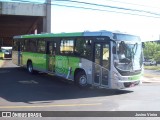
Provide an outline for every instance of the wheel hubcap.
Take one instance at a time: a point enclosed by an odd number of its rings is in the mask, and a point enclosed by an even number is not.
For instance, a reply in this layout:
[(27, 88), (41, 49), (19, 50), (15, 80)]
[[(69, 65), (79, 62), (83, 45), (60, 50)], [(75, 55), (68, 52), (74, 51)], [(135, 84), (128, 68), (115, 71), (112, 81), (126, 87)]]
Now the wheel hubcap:
[(31, 71), (32, 73), (32, 66), (30, 64), (28, 69), (30, 73)]
[(87, 84), (87, 80), (85, 76), (81, 76), (83, 77), (80, 77), (79, 83), (81, 84), (79, 85), (85, 86)]

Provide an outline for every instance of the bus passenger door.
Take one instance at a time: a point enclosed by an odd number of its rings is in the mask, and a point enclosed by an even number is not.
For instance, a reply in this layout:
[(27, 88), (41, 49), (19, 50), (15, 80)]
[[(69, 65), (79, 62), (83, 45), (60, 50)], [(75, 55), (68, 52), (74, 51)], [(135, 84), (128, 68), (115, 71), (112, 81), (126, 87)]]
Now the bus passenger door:
[(55, 72), (55, 55), (56, 47), (56, 43), (52, 41), (48, 41), (47, 46), (48, 51), (47, 49), (48, 52), (47, 55), (48, 53), (48, 71), (51, 72)]
[(94, 77), (93, 75), (94, 79), (93, 82), (95, 86), (100, 86), (107, 87), (108, 85), (108, 80), (109, 70), (108, 72), (109, 68), (109, 44), (105, 43), (101, 44), (103, 43), (95, 43), (94, 49), (95, 47), (94, 54), (94, 62), (95, 60), (94, 67)]

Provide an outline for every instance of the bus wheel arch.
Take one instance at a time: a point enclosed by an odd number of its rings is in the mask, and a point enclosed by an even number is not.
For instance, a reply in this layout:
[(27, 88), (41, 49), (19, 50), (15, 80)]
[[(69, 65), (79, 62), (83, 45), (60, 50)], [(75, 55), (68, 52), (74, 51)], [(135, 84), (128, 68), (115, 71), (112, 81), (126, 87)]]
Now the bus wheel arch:
[(33, 74), (33, 65), (31, 60), (28, 60), (27, 63), (27, 69), (29, 73)]
[(75, 84), (81, 88), (89, 87), (88, 86), (87, 76), (85, 70), (80, 68), (78, 68), (75, 70), (74, 79)]

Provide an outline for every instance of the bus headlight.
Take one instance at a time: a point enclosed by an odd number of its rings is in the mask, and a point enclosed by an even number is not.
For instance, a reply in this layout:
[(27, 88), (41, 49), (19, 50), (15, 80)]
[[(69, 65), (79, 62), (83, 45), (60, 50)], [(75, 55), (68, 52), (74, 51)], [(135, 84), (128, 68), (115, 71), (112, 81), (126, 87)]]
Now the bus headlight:
[(114, 80), (120, 80), (120, 78), (118, 74), (114, 72), (113, 73), (112, 75)]

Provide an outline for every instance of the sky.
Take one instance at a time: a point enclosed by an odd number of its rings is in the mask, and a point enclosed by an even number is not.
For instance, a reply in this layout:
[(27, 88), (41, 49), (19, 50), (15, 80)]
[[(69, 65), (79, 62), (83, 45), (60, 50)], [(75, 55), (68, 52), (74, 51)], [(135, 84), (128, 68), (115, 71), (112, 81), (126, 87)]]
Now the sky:
[[(143, 41), (147, 41), (160, 39), (160, 0), (86, 0), (71, 0), (73, 1), (77, 1), (82, 3), (70, 2), (66, 0), (52, 0), (51, 11), (51, 33), (70, 32), (96, 31), (102, 30), (117, 31), (124, 32), (140, 36)], [(46, 1), (44, 0), (0, 0), (2, 1), (19, 2), (23, 2), (27, 1), (37, 3), (42, 3)], [(157, 15), (150, 14), (142, 11), (146, 11), (152, 13), (156, 13)], [(125, 8), (125, 10), (123, 9), (117, 9), (113, 7)], [(91, 4), (84, 4), (82, 2), (92, 3)], [(90, 8), (92, 9), (85, 9), (80, 7)], [(127, 9), (138, 10), (136, 11), (132, 11)], [(91, 5), (92, 4), (96, 4), (101, 6)], [(65, 7), (67, 6), (75, 6), (73, 7)], [(111, 7), (105, 7), (107, 6), (113, 6)], [(132, 15), (134, 14), (139, 14), (137, 15)], [(75, 8), (75, 7), (79, 7), (80, 8)], [(104, 11), (99, 11), (99, 10), (103, 10)], [(123, 12), (124, 14), (121, 13)], [(151, 17), (146, 17), (149, 16)]]
[[(55, 33), (64, 32), (94, 31), (103, 30), (119, 31), (128, 33), (140, 36), (143, 41), (157, 39), (159, 39), (160, 33), (160, 15), (158, 17), (154, 15), (136, 12), (136, 14), (139, 14), (147, 16), (154, 16), (152, 17), (147, 17), (135, 15), (129, 15), (134, 12), (131, 11), (127, 12), (128, 14), (117, 13), (118, 12), (126, 12), (126, 10), (120, 10), (108, 8), (92, 6), (90, 5), (78, 4), (67, 2), (61, 1), (52, 1), (52, 3), (54, 2), (54, 4), (67, 5), (86, 7), (88, 7), (98, 9), (105, 9), (106, 11), (91, 10), (79, 8), (75, 8), (67, 7), (62, 6), (52, 5), (52, 9), (51, 16), (52, 16), (51, 31)], [(125, 0), (87, 0), (87, 3), (91, 3), (107, 5), (120, 7), (132, 9), (137, 9), (137, 10), (154, 12), (155, 13), (160, 14), (160, 6), (160, 1), (156, 0)], [(86, 2), (85, 0), (75, 0), (77, 1)], [(133, 3), (131, 4), (125, 4), (127, 3)], [(116, 11), (114, 12), (108, 12), (110, 11)]]

